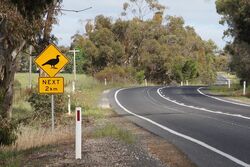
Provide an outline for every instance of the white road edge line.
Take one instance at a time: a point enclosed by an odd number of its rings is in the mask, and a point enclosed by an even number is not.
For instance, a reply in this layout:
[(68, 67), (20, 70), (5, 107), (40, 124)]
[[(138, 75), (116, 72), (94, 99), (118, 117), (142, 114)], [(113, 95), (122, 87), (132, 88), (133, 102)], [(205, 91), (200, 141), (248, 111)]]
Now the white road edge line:
[(250, 107), (250, 105), (236, 102), (226, 100), (212, 96), (206, 94), (201, 91), (201, 89), (204, 87), (201, 87), (197, 89), (198, 92), (203, 95), (207, 97), (215, 99), (221, 101), (228, 103), (229, 103), (242, 106), (249, 107)]
[(117, 97), (119, 92), (126, 89), (120, 89), (116, 91), (114, 97), (116, 102), (119, 106), (120, 107), (126, 112), (136, 117), (146, 121), (164, 130), (169, 132), (170, 133), (180, 137), (197, 144), (210, 150), (232, 161), (242, 166), (246, 167), (250, 167), (250, 164), (248, 164), (226, 153), (211, 146), (203, 142), (193, 138), (184, 134), (182, 134), (169, 128), (158, 123), (150, 119), (136, 114), (130, 111), (123, 106), (119, 101)]
[(163, 88), (159, 88), (157, 91), (157, 92), (160, 96), (166, 100), (176, 104), (182, 106), (194, 109), (208, 112), (216, 114), (225, 115), (229, 116), (236, 117), (244, 119), (250, 120), (250, 117), (245, 116), (238, 114), (233, 114), (220, 111), (215, 111), (203, 108), (197, 107), (186, 105), (182, 103), (177, 102), (174, 100), (172, 100), (163, 96), (160, 92), (161, 89), (165, 88), (164, 86)]

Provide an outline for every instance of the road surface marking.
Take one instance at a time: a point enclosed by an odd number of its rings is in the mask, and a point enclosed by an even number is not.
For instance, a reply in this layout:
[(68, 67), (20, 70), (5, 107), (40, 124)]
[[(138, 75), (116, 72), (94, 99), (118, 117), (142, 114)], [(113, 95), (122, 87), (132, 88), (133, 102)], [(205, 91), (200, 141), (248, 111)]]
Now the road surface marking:
[(161, 89), (163, 89), (163, 88), (159, 88), (157, 91), (157, 92), (160, 96), (168, 101), (169, 101), (178, 105), (194, 109), (199, 110), (200, 110), (216, 114), (226, 115), (229, 116), (236, 117), (244, 119), (250, 120), (250, 117), (245, 116), (238, 114), (232, 114), (219, 111), (215, 111), (203, 108), (197, 107), (186, 105), (182, 103), (177, 102), (174, 100), (170, 100), (172, 99), (163, 96), (160, 92)]
[[(126, 89), (121, 89), (116, 91), (114, 97), (116, 102), (119, 106), (120, 107), (126, 112), (136, 117), (146, 121), (164, 130), (169, 132), (170, 133), (180, 137), (197, 144), (210, 150), (238, 164), (245, 167), (250, 167), (250, 164), (248, 164), (234, 157), (233, 156), (226, 153), (211, 146), (203, 142), (191, 137), (173, 130), (154, 121), (150, 119), (136, 114), (130, 111), (122, 105), (119, 101), (117, 97), (118, 93)], [(159, 90), (158, 88), (157, 92)]]
[(236, 102), (226, 100), (212, 96), (206, 94), (202, 92), (201, 93), (201, 89), (204, 87), (201, 87), (196, 90), (200, 93), (200, 94), (205, 96), (211, 98), (221, 101), (228, 103), (229, 103), (242, 106), (249, 107), (250, 107), (250, 105)]

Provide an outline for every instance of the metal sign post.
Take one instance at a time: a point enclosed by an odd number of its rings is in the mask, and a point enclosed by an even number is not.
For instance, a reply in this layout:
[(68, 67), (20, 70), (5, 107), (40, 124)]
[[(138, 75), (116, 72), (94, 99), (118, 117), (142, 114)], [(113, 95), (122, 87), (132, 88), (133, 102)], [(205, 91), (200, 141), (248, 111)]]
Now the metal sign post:
[[(47, 47), (35, 60), (35, 62), (40, 68), (42, 70), (50, 77), (39, 77), (38, 80), (39, 83), (38, 90), (40, 94), (52, 94), (51, 97), (51, 111), (52, 131), (54, 131), (55, 124), (54, 117), (55, 104), (54, 103), (54, 94), (63, 94), (64, 92), (64, 78), (62, 77), (55, 77), (57, 73), (59, 73), (69, 61), (67, 57), (61, 53), (59, 49), (53, 44), (51, 44), (47, 46)], [(30, 62), (30, 66), (31, 68), (31, 64)]]
[(55, 124), (54, 119), (54, 95), (51, 95), (51, 107), (52, 121), (52, 131), (54, 131)]
[(77, 107), (76, 110), (76, 127), (75, 132), (76, 130), (75, 135), (75, 157), (76, 159), (80, 159), (82, 158), (81, 154), (82, 138), (82, 120), (81, 111), (81, 107)]

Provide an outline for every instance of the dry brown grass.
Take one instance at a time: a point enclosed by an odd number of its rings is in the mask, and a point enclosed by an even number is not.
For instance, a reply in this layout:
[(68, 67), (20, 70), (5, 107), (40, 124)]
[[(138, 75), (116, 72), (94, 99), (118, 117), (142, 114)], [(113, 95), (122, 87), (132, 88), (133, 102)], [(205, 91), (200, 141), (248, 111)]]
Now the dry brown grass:
[(2, 151), (2, 149), (6, 151), (18, 151), (30, 149), (48, 145), (61, 143), (69, 140), (73, 140), (74, 136), (74, 128), (71, 126), (65, 126), (63, 127), (59, 127), (55, 128), (54, 132), (51, 131), (51, 129), (47, 129), (42, 127), (37, 128), (31, 127), (22, 127), (21, 130), (21, 134), (19, 134), (18, 138), (15, 144), (14, 144), (10, 146), (0, 148)]

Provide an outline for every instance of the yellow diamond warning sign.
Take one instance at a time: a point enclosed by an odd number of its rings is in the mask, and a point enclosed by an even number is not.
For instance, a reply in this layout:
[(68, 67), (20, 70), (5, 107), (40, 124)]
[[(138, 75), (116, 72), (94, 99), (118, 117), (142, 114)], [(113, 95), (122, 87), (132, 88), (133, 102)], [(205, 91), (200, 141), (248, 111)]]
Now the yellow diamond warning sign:
[(51, 78), (47, 77), (40, 77), (38, 82), (39, 92), (41, 94), (60, 94), (64, 93), (64, 78), (62, 77), (55, 77)]
[(54, 77), (69, 61), (67, 57), (61, 53), (57, 47), (55, 45), (51, 44), (35, 59), (35, 63), (44, 71), (51, 77)]

